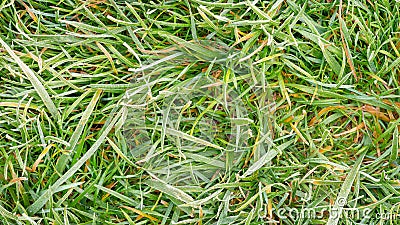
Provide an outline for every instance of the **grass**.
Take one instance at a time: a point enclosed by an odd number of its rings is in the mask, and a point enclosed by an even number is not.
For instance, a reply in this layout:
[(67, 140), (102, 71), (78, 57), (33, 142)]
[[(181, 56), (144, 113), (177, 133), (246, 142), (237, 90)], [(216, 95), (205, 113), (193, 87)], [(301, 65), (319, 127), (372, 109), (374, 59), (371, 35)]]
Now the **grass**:
[(399, 148), (400, 2), (387, 0), (275, 1), (205, 1), (201, 0), (161, 1), (72, 0), (56, 1), (7, 0), (0, 3), (0, 216), (2, 224), (335, 224), (398, 224), (400, 195), (399, 166)]

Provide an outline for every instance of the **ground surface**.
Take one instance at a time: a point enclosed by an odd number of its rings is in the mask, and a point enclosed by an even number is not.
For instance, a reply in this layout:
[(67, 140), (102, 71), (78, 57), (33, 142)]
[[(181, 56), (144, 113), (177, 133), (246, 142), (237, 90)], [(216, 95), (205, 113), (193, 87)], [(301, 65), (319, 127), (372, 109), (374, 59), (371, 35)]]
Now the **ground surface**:
[(275, 1), (115, 1), (111, 0), (87, 1), (18, 0), (1, 2), (0, 17), (0, 215), (2, 224), (262, 224), (273, 221), (278, 224), (396, 224), (400, 217), (398, 208), (400, 197), (399, 165), (398, 153), (399, 147), (400, 3), (394, 0), (304, 1), (279, 0)]

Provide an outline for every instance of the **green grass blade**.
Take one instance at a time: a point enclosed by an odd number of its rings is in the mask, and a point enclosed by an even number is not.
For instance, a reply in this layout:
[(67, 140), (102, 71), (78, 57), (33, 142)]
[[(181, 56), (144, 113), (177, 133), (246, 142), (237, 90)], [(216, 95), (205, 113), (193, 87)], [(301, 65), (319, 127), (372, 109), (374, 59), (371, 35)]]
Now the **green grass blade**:
[(33, 214), (39, 211), (46, 203), (51, 197), (54, 191), (76, 173), (80, 168), (97, 150), (103, 142), (120, 117), (125, 109), (126, 108), (122, 108), (115, 116), (110, 123), (96, 141), (91, 147), (73, 166), (65, 173), (47, 190), (31, 205), (27, 208), (28, 212)]
[(356, 177), (358, 173), (363, 160), (366, 153), (364, 152), (357, 160), (353, 166), (353, 167), (347, 175), (345, 181), (344, 181), (338, 194), (334, 206), (332, 207), (329, 219), (327, 223), (327, 225), (337, 225), (342, 215), (343, 209), (344, 207), (347, 203), (348, 196), (351, 191), (352, 186)]
[(15, 61), (19, 66), (28, 78), (31, 83), (38, 94), (49, 111), (52, 115), (55, 120), (57, 121), (62, 118), (61, 117), (59, 112), (45, 88), (38, 78), (36, 76), (34, 72), (26, 65), (2, 39), (0, 36), (0, 44), (5, 48), (8, 53)]

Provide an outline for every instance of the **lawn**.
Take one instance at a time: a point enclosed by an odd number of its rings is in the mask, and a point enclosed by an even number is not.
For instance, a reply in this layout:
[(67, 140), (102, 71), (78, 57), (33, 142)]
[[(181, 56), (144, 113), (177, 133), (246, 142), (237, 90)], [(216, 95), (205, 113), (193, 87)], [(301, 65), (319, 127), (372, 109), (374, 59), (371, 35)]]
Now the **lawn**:
[(393, 0), (278, 0), (274, 1), (254, 0), (156, 0), (150, 1), (88, 0), (1, 0), (0, 10), (0, 224), (310, 224), (400, 224), (399, 130), (400, 126), (400, 2)]

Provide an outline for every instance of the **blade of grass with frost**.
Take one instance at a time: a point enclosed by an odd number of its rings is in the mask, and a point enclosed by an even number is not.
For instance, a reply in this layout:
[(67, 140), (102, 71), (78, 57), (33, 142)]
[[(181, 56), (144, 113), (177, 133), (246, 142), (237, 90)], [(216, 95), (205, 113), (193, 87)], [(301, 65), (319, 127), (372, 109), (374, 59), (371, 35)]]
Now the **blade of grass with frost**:
[[(200, 9), (206, 13), (219, 20), (220, 21), (227, 22), (225, 23), (229, 23), (232, 21), (226, 17), (222, 16), (222, 14), (218, 15), (216, 15), (206, 8), (205, 6), (201, 5), (197, 8)], [(212, 26), (212, 24), (209, 25)]]
[(89, 90), (85, 92), (80, 95), (68, 108), (68, 109), (65, 110), (62, 117), (63, 119), (64, 120), (69, 117), (69, 116), (82, 101), (83, 99), (93, 91)]
[(129, 159), (120, 149), (112, 140), (107, 137), (106, 138), (108, 142), (109, 142), (111, 146), (117, 153), (117, 154), (129, 164), (135, 167), (138, 167), (130, 160)]
[(101, 88), (100, 90), (99, 88), (95, 93), (91, 101), (88, 105), (86, 109), (83, 113), (81, 118), (74, 132), (71, 137), (69, 144), (70, 144), (70, 149), (73, 151), (75, 149), (76, 145), (78, 142), (85, 126), (87, 123), (90, 117), (93, 112), (102, 92)]
[(212, 22), (202, 10), (206, 9), (207, 8), (201, 6), (197, 8), (198, 12), (207, 24), (214, 30), (218, 33), (222, 33), (220, 29)]
[(399, 141), (399, 135), (398, 128), (399, 127), (395, 126), (393, 136), (392, 147), (391, 147), (392, 149), (390, 159), (391, 163), (392, 162), (396, 161), (398, 157)]
[(261, 193), (266, 193), (264, 192), (271, 188), (269, 185), (260, 190), (259, 191), (257, 194), (255, 194), (249, 198), (249, 199), (236, 209), (231, 212), (238, 212), (242, 210), (248, 206), (258, 198), (263, 194)]
[(117, 76), (118, 72), (115, 66), (114, 61), (111, 55), (107, 50), (101, 43), (96, 41), (97, 42), (95, 42), (99, 49), (105, 54), (111, 65), (112, 69), (114, 73), (115, 74), (116, 74)]
[(185, 153), (185, 156), (199, 162), (205, 163), (207, 164), (221, 168), (225, 168), (224, 162), (221, 161), (216, 159), (209, 158), (205, 156), (199, 155), (200, 154)]
[(333, 207), (331, 210), (335, 210), (335, 213), (330, 213), (330, 216), (327, 225), (337, 225), (341, 216), (343, 211), (343, 207), (346, 205), (349, 193), (350, 193), (352, 185), (357, 175), (360, 168), (362, 162), (366, 153), (364, 152), (357, 160), (353, 167), (350, 171), (342, 185), (342, 186), (338, 194), (337, 198)]
[(345, 99), (357, 101), (374, 106), (393, 111), (393, 108), (383, 102), (378, 100), (377, 101), (375, 97), (364, 95), (351, 95), (347, 94), (345, 95), (332, 91), (317, 89), (314, 87), (307, 86), (293, 83), (286, 83), (286, 87), (287, 86), (303, 91), (312, 95), (315, 95), (321, 97), (337, 99)]
[(193, 202), (194, 200), (192, 197), (183, 191), (162, 181), (150, 180), (146, 180), (144, 183), (155, 189), (159, 190), (159, 191), (172, 196), (181, 201), (187, 204), (189, 204)]
[(31, 83), (38, 94), (47, 108), (57, 122), (61, 118), (60, 114), (57, 109), (43, 85), (32, 70), (26, 65), (0, 37), (0, 44), (5, 48), (8, 53), (16, 62), (28, 78)]
[(256, 162), (241, 176), (243, 178), (248, 176), (252, 174), (256, 171), (257, 171), (263, 166), (274, 158), (281, 152), (289, 146), (295, 141), (293, 140), (291, 140), (281, 145), (277, 146), (277, 150), (273, 149), (271, 149), (265, 154)]
[(296, 70), (302, 74), (303, 74), (308, 78), (312, 80), (315, 80), (315, 78), (309, 73), (303, 69), (292, 62), (284, 58), (283, 57), (283, 62), (295, 70)]
[(174, 129), (168, 128), (166, 128), (167, 134), (174, 135), (172, 136), (177, 136), (184, 139), (195, 142), (195, 143), (202, 144), (202, 145), (214, 148), (221, 150), (223, 150), (225, 149), (219, 146), (204, 140), (190, 135), (180, 131)]
[(161, 63), (175, 58), (184, 54), (181, 52), (179, 52), (174, 54), (161, 59), (149, 64), (136, 69), (132, 68), (129, 69), (129, 71), (136, 72), (140, 72), (153, 67)]
[(1, 214), (4, 218), (8, 218), (13, 220), (17, 222), (18, 224), (23, 224), (19, 222), (18, 222), (18, 218), (15, 214), (10, 212), (7, 210), (0, 204), (0, 216)]
[(330, 66), (335, 73), (340, 77), (342, 76), (341, 71), (341, 67), (337, 61), (331, 53), (331, 52), (327, 50), (327, 48), (322, 42), (319, 38), (318, 41), (318, 45), (319, 45), (324, 56), (326, 61), (327, 61)]
[(285, 84), (282, 76), (281, 73), (278, 73), (278, 84), (279, 84), (282, 95), (283, 96), (285, 97), (288, 103), (288, 104), (290, 108), (292, 104), (291, 103), (290, 97), (285, 86)]
[(93, 185), (100, 190), (112, 195), (116, 197), (122, 201), (127, 203), (133, 206), (136, 206), (138, 203), (133, 200), (133, 199), (119, 193), (108, 188), (104, 187), (100, 185)]
[(247, 0), (247, 4), (254, 12), (256, 14), (260, 17), (262, 18), (262, 20), (272, 21), (272, 18), (266, 13), (262, 10), (258, 8), (255, 4), (252, 3), (248, 0)]
[(194, 57), (203, 61), (207, 61), (208, 62), (213, 60), (216, 58), (217, 60), (221, 59), (225, 59), (228, 55), (224, 52), (214, 48), (212, 41), (208, 42), (208, 45), (204, 44), (206, 43), (201, 44), (196, 42), (190, 42), (165, 32), (159, 32), (159, 35), (172, 41), (176, 44), (179, 49), (181, 49), (189, 54), (189, 55)]
[(224, 189), (220, 189), (220, 190), (215, 191), (210, 195), (207, 197), (203, 199), (198, 200), (191, 202), (192, 203), (181, 205), (184, 206), (190, 206), (196, 208), (201, 207), (201, 205), (203, 205), (209, 201), (217, 197), (223, 190)]
[(312, 159), (307, 159), (306, 162), (319, 164), (328, 165), (329, 165), (337, 169), (344, 170), (349, 170), (349, 168), (345, 166), (332, 162), (327, 159), (319, 158), (310, 158)]
[(127, 108), (123, 107), (112, 120), (97, 140), (91, 147), (73, 166), (63, 175), (47, 190), (31, 205), (27, 208), (28, 212), (33, 214), (39, 211), (46, 203), (51, 197), (54, 191), (55, 190), (66, 181), (76, 173), (80, 168), (97, 150), (103, 142), (108, 134), (109, 134), (111, 130), (120, 118), (120, 117)]
[(190, 19), (190, 24), (192, 36), (195, 41), (197, 41), (198, 40), (197, 33), (196, 25), (194, 17), (191, 6), (190, 5), (188, 1), (189, 0), (184, 0), (186, 5), (188, 8)]
[(68, 154), (63, 154), (59, 159), (56, 165), (57, 171), (62, 174), (64, 170), (69, 158), (70, 158), (70, 155), (74, 154), (74, 151), (76, 146), (78, 142), (81, 138), (82, 133), (99, 99), (102, 92), (102, 90), (98, 89), (95, 93), (91, 101), (88, 105), (86, 109), (83, 113), (81, 118), (76, 127), (74, 132), (71, 137), (69, 143), (69, 148), (71, 152), (67, 155)]

